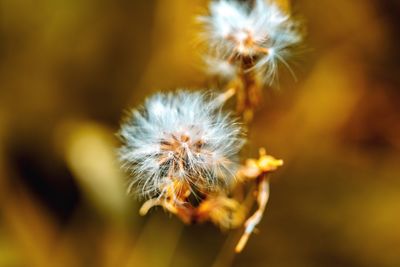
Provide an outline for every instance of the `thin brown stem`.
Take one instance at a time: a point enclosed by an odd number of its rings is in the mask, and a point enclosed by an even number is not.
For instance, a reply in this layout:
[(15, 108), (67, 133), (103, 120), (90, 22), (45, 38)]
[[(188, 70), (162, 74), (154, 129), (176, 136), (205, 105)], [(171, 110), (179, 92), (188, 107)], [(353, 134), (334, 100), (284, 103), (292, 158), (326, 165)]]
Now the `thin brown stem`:
[(235, 250), (238, 253), (242, 251), (246, 244), (251, 234), (255, 229), (255, 227), (259, 224), (261, 220), (267, 204), (269, 197), (269, 182), (266, 176), (262, 176), (259, 181), (258, 190), (257, 200), (258, 208), (254, 214), (245, 222), (245, 230), (236, 247)]

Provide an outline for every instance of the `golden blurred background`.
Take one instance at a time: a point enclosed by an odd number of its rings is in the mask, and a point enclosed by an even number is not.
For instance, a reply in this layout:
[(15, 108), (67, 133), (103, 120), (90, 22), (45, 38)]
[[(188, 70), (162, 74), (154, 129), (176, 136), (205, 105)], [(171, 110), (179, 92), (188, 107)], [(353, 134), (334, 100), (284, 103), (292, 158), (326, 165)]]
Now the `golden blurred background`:
[(194, 17), (207, 9), (207, 0), (112, 0), (36, 0), (0, 0), (0, 267), (51, 267), (56, 266), (75, 267), (186, 267), (220, 266), (319, 267), (341, 266), (362, 267), (400, 267), (400, 64), (400, 29), (400, 2), (395, 0), (292, 0), (290, 9), (305, 22), (307, 30), (305, 46), (291, 63), (298, 77), (297, 83), (284, 72), (281, 76), (279, 89), (269, 90), (265, 96), (264, 107), (255, 117), (245, 155), (255, 157), (259, 146), (265, 146), (270, 153), (285, 159), (285, 166), (273, 176), (270, 203), (257, 235), (252, 236), (246, 249), (239, 255), (233, 255), (233, 248), (241, 230), (223, 233), (210, 224), (187, 226), (158, 208), (145, 217), (138, 216), (139, 203), (126, 194), (126, 182), (115, 159), (115, 149), (118, 145), (116, 134), (123, 111), (141, 103), (145, 97), (158, 90), (170, 90), (177, 87), (192, 88), (216, 87), (218, 83), (209, 80), (199, 66), (201, 54), (196, 50)]

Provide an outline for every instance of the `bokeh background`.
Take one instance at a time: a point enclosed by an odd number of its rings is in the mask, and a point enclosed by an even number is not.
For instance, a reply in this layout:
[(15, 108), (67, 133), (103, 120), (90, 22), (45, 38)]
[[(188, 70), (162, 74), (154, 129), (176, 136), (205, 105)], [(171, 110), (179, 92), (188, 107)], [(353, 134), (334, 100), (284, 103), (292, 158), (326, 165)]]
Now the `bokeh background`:
[(285, 166), (273, 176), (270, 202), (259, 232), (253, 236), (242, 254), (234, 256), (232, 252), (241, 230), (222, 233), (211, 224), (187, 226), (157, 208), (144, 218), (138, 215), (139, 202), (126, 195), (125, 176), (120, 172), (114, 152), (119, 143), (115, 135), (124, 111), (141, 103), (145, 97), (156, 91), (184, 87), (192, 88), (217, 87), (218, 83), (206, 76), (199, 66), (201, 55), (196, 48), (194, 16), (206, 10), (208, 0), (83, 0), (0, 0), (0, 267), (84, 266), (107, 267), (175, 267), (232, 266), (323, 267), (338, 266), (365, 267), (400, 267), (400, 52), (400, 2), (395, 0), (292, 0), (290, 7), (305, 23), (307, 30), (306, 44), (292, 63), (298, 82), (283, 72), (278, 89), (266, 90), (263, 110), (259, 111), (251, 128), (246, 155), (256, 155), (258, 147), (265, 146), (270, 153), (285, 160)]

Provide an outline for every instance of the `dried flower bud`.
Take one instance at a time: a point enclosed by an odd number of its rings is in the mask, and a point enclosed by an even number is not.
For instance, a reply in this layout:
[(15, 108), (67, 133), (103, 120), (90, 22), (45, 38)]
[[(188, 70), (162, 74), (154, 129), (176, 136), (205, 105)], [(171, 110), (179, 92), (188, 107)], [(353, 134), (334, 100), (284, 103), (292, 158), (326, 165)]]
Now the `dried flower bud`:
[(147, 99), (143, 107), (132, 110), (131, 115), (121, 127), (120, 134), (123, 144), (120, 150), (120, 159), (132, 175), (131, 187), (136, 188), (139, 196), (156, 197), (179, 195), (188, 189), (192, 192), (209, 192), (215, 190), (220, 190), (231, 183), (237, 168), (236, 157), (244, 142), (242, 138), (242, 128), (230, 115), (221, 111), (222, 102), (218, 96), (207, 95), (199, 92), (178, 91), (173, 93), (159, 93)]

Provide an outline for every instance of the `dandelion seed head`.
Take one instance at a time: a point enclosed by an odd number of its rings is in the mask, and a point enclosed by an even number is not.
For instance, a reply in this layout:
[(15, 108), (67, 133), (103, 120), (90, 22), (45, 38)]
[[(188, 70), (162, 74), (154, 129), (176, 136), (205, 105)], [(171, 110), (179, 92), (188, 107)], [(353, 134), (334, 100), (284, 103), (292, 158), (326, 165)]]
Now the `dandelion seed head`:
[(124, 167), (132, 173), (132, 185), (140, 196), (159, 197), (163, 192), (163, 187), (167, 181), (177, 181), (197, 190), (211, 190), (229, 185), (233, 181), (236, 168), (237, 170), (236, 156), (244, 143), (242, 127), (230, 115), (221, 111), (221, 102), (216, 101), (217, 97), (198, 92), (178, 91), (169, 93), (159, 93), (147, 99), (143, 107), (133, 110), (126, 123), (121, 126), (120, 135), (123, 144), (119, 152), (120, 159)]
[(209, 7), (210, 14), (207, 16), (200, 17), (200, 21), (205, 25), (205, 31), (203, 35), (210, 48), (210, 53), (217, 58), (221, 59), (250, 57), (255, 63), (254, 70), (265, 76), (265, 81), (272, 82), (276, 75), (278, 64), (279, 62), (288, 67), (287, 58), (290, 54), (290, 48), (301, 42), (302, 38), (301, 34), (296, 30), (297, 23), (287, 14), (276, 5), (263, 0), (257, 0), (251, 5), (230, 0), (217, 0), (212, 2)]

